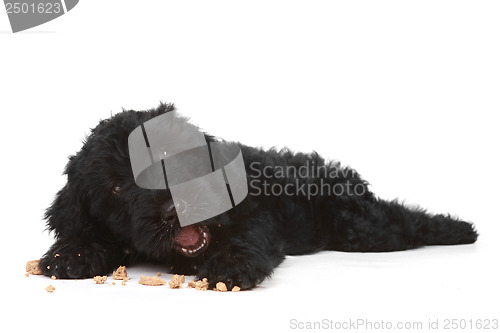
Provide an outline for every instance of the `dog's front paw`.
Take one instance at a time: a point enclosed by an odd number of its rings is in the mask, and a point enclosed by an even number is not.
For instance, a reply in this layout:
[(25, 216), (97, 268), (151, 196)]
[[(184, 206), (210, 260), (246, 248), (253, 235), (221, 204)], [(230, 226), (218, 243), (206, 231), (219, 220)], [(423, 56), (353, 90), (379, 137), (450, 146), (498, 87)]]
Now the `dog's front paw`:
[(272, 268), (264, 262), (260, 262), (254, 257), (247, 255), (235, 253), (219, 253), (209, 258), (200, 268), (197, 275), (199, 279), (208, 278), (210, 288), (214, 288), (218, 282), (224, 282), (229, 290), (236, 286), (240, 287), (242, 290), (254, 288), (272, 273)]
[(57, 278), (87, 278), (99, 275), (105, 275), (109, 273), (106, 255), (107, 251), (100, 244), (92, 243), (79, 246), (70, 242), (63, 242), (57, 241), (41, 259), (39, 266), (45, 276), (54, 276)]

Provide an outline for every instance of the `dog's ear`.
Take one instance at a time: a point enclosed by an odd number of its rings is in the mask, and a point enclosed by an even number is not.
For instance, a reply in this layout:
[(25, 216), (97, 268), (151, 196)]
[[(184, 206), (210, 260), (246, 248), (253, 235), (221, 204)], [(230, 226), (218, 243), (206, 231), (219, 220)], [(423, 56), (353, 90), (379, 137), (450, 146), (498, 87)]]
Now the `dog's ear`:
[(68, 180), (66, 184), (57, 194), (51, 206), (46, 210), (45, 217), (47, 224), (47, 229), (55, 232), (56, 237), (68, 237), (84, 231), (89, 222), (88, 205), (88, 195), (85, 186), (85, 159), (83, 155), (88, 151), (82, 150), (76, 155), (71, 157), (66, 167), (65, 172), (68, 176)]

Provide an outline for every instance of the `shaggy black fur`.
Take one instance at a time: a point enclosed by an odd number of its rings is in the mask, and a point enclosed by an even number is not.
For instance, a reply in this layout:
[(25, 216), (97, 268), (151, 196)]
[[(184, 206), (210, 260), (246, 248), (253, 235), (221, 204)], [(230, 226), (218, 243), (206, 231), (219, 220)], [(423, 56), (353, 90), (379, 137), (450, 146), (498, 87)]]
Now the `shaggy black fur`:
[[(367, 183), (352, 169), (341, 167), (339, 163), (327, 163), (316, 154), (293, 153), (288, 150), (262, 150), (241, 145), (249, 183), (249, 194), (243, 202), (230, 211), (202, 223), (210, 235), (210, 243), (203, 252), (191, 257), (186, 256), (176, 249), (176, 238), (180, 230), (178, 223), (168, 210), (172, 200), (168, 190), (150, 190), (139, 188), (134, 182), (128, 151), (128, 137), (131, 131), (146, 121), (175, 108), (170, 104), (161, 104), (158, 108), (142, 112), (125, 111), (101, 122), (90, 134), (80, 151), (70, 159), (66, 167), (67, 183), (58, 193), (53, 203), (46, 211), (47, 228), (55, 233), (56, 242), (42, 258), (40, 267), (45, 275), (60, 278), (86, 278), (109, 273), (120, 265), (129, 264), (140, 258), (165, 263), (171, 272), (208, 278), (212, 288), (217, 281), (224, 281), (230, 289), (236, 284), (244, 289), (251, 289), (271, 275), (274, 268), (283, 261), (285, 255), (307, 254), (325, 250), (360, 252), (394, 251), (410, 249), (425, 245), (474, 243), (478, 235), (471, 224), (443, 215), (431, 215), (420, 209), (410, 209), (396, 202), (388, 202), (375, 197), (367, 188)], [(311, 184), (324, 189), (335, 185), (336, 193), (313, 195), (305, 190), (314, 189)], [(301, 166), (308, 169), (307, 177), (291, 173), (284, 175), (279, 170), (298, 170)], [(288, 185), (287, 191), (294, 195), (273, 195)], [(206, 135), (207, 140), (214, 141), (213, 137)], [(323, 170), (313, 175), (314, 169)]]

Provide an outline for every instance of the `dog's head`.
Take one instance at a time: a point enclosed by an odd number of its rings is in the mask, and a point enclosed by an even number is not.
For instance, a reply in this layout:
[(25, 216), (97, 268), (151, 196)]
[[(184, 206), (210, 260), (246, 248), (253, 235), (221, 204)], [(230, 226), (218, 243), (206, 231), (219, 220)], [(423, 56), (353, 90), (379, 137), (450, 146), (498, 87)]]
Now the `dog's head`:
[[(79, 223), (92, 223), (95, 228), (103, 230), (103, 234), (112, 234), (115, 239), (130, 243), (141, 252), (157, 258), (173, 253), (190, 258), (198, 256), (209, 247), (211, 235), (209, 222), (192, 224), (185, 227), (180, 226), (177, 211), (185, 209), (193, 209), (189, 206), (177, 207), (183, 203), (175, 205), (169, 189), (147, 189), (139, 187), (135, 181), (128, 149), (128, 140), (130, 133), (150, 119), (174, 110), (172, 104), (161, 104), (158, 108), (147, 111), (124, 111), (106, 120), (101, 121), (97, 127), (93, 129), (79, 152), (71, 157), (65, 171), (68, 177), (68, 183), (60, 193), (54, 205), (47, 213), (49, 219), (58, 200), (64, 195), (71, 199), (67, 204), (81, 205), (81, 213), (88, 217)], [(206, 136), (207, 141), (212, 141), (212, 137)], [(64, 228), (53, 228), (58, 232)], [(179, 137), (184, 133), (178, 132)]]

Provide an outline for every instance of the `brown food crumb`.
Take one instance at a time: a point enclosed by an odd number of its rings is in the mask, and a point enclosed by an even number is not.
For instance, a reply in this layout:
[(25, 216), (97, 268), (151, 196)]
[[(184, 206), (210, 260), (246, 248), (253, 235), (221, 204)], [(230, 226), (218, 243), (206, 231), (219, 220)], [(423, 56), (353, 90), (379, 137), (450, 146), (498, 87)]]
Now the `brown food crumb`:
[(216, 289), (215, 287), (214, 291), (219, 291), (223, 292), (227, 291), (227, 288), (225, 284), (226, 283), (220, 282), (219, 281), (216, 285)]
[(171, 289), (176, 289), (181, 288), (184, 282), (185, 282), (185, 278), (184, 275), (180, 276), (176, 274), (172, 277), (172, 278), (170, 282), (168, 283)]
[(130, 278), (129, 277), (125, 277), (122, 281), (121, 283), (122, 285), (126, 285), (126, 283)]
[(157, 276), (161, 276), (161, 273), (159, 272), (158, 271)]
[(119, 266), (116, 271), (113, 271), (113, 279), (118, 280), (123, 280), (127, 277), (126, 266)]
[(157, 276), (149, 277), (142, 275), (139, 281), (137, 282), (140, 284), (151, 286), (157, 286), (162, 285), (166, 283), (166, 281), (161, 278)]
[(45, 290), (50, 293), (52, 293), (55, 289), (55, 287), (51, 285), (50, 285), (46, 287)]
[(208, 290), (209, 284), (207, 278), (203, 278), (202, 280), (198, 281), (197, 282), (195, 288), (196, 290), (200, 290), (204, 291)]
[(103, 283), (107, 280), (107, 276), (96, 276), (93, 278), (97, 285), (98, 284), (105, 284)]
[(26, 264), (26, 271), (28, 274), (37, 275), (42, 275), (42, 271), (40, 270), (39, 265), (40, 260), (31, 260), (33, 261), (28, 261)]
[(241, 290), (240, 287), (236, 286), (234, 286), (231, 291), (234, 292), (239, 292)]
[(56, 276), (54, 275), (52, 275), (51, 278), (52, 280), (56, 280)]
[(25, 273), (25, 276), (28, 277), (29, 277), (29, 273)]
[(188, 288), (195, 288), (196, 290), (200, 290), (204, 291), (208, 290), (208, 288), (209, 284), (207, 278), (203, 278), (203, 280), (197, 280), (199, 281), (193, 280), (188, 283)]

